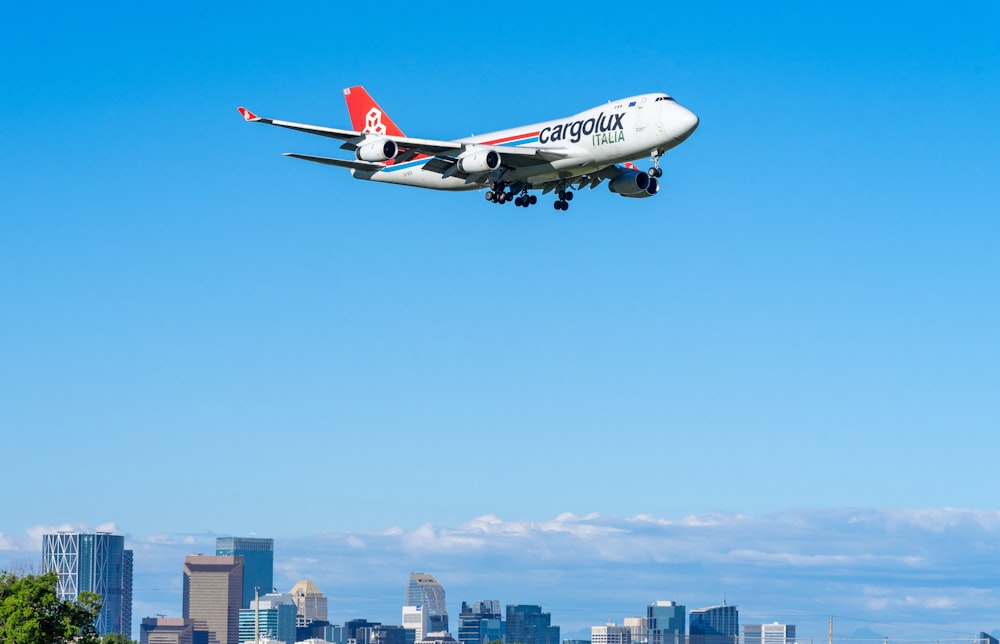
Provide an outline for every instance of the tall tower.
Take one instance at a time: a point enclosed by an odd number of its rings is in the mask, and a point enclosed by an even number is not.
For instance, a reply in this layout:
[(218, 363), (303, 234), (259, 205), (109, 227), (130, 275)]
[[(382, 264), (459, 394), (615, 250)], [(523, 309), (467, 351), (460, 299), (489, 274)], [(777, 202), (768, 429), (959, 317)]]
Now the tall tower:
[(186, 556), (184, 564), (183, 605), (183, 619), (191, 619), (194, 630), (194, 644), (239, 644), (238, 635), (239, 612), (242, 602), (243, 574), (244, 562), (241, 556), (198, 556)]
[(60, 600), (76, 601), (81, 592), (93, 592), (102, 597), (102, 608), (94, 624), (100, 635), (118, 633), (131, 638), (132, 584), (132, 550), (124, 550), (124, 537), (101, 532), (88, 533), (59, 532), (55, 534), (43, 535), (43, 572), (56, 572), (58, 576), (57, 595)]
[(689, 626), (690, 644), (738, 644), (739, 628), (738, 612), (737, 607), (725, 605), (692, 610), (690, 614)]
[(216, 541), (216, 556), (242, 556), (244, 560), (242, 599), (241, 608), (248, 608), (254, 597), (255, 588), (259, 588), (261, 595), (270, 593), (274, 590), (273, 583), (273, 539), (269, 538), (243, 537), (219, 537)]
[(430, 573), (410, 573), (404, 606), (421, 606), (427, 617), (429, 632), (435, 632), (448, 631), (448, 615), (445, 600), (445, 590)]
[(658, 601), (647, 606), (648, 644), (685, 644), (685, 606), (677, 604), (672, 601)]

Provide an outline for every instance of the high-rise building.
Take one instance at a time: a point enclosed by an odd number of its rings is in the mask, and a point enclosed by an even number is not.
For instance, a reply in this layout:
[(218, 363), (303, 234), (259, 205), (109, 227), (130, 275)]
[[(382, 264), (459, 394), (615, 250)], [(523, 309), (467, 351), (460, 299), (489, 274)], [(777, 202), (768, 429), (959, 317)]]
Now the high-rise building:
[(179, 618), (147, 617), (142, 620), (140, 627), (140, 644), (193, 644), (193, 625), (191, 620)]
[(254, 597), (255, 589), (259, 589), (261, 595), (271, 593), (275, 590), (273, 586), (273, 539), (269, 538), (245, 537), (218, 537), (216, 541), (216, 556), (242, 556), (244, 560), (244, 569), (241, 608), (247, 608)]
[(274, 593), (260, 596), (259, 600), (251, 600), (250, 607), (239, 611), (239, 643), (253, 642), (255, 638), (255, 631), (261, 638), (265, 637), (288, 644), (293, 644), (297, 641), (296, 622), (297, 607), (290, 594), (280, 594)]
[(196, 556), (187, 556), (184, 563), (183, 604), (183, 618), (191, 620), (194, 628), (194, 644), (239, 644), (239, 613), (242, 602), (244, 560), (242, 556)]
[(980, 632), (978, 636), (975, 641), (975, 644), (1000, 644), (1000, 640), (991, 636), (989, 633), (984, 632)]
[(95, 627), (100, 635), (119, 633), (131, 639), (132, 583), (132, 550), (124, 550), (124, 537), (103, 532), (91, 533), (60, 532), (43, 535), (43, 572), (55, 572), (58, 577), (56, 592), (61, 601), (76, 601), (81, 592), (92, 592), (101, 596), (102, 608), (95, 621)]
[(770, 624), (749, 624), (743, 626), (744, 644), (794, 644), (796, 637), (795, 633), (796, 627), (792, 625), (781, 624), (777, 621)]
[(314, 582), (310, 580), (299, 580), (290, 591), (291, 596), (297, 607), (297, 626), (301, 628), (309, 625), (316, 621), (328, 621), (328, 600), (320, 591)]
[(423, 610), (427, 612), (428, 626), (430, 632), (446, 632), (449, 628), (444, 587), (429, 573), (411, 573), (409, 577), (404, 606), (422, 606)]
[(413, 631), (414, 635), (411, 641), (414, 642), (423, 640), (425, 634), (429, 632), (428, 613), (421, 604), (414, 606), (402, 606), (402, 627), (408, 630)]
[(623, 626), (629, 629), (631, 634), (631, 640), (632, 644), (647, 644), (648, 640), (648, 632), (649, 630), (647, 617), (627, 617), (623, 619)]
[(560, 627), (551, 625), (551, 614), (543, 613), (539, 605), (506, 605), (506, 644), (560, 644)]
[(591, 629), (591, 640), (592, 644), (631, 644), (631, 636), (632, 632), (630, 628), (625, 626), (619, 626), (613, 622), (602, 626), (593, 626)]
[(690, 644), (737, 644), (739, 635), (739, 623), (737, 606), (724, 605), (692, 610), (690, 614), (689, 625)]
[(461, 644), (487, 644), (494, 641), (503, 640), (505, 631), (499, 600), (481, 600), (470, 605), (465, 602), (462, 603), (459, 619), (458, 639)]
[(685, 640), (686, 608), (672, 601), (657, 601), (647, 606), (648, 644), (684, 644)]

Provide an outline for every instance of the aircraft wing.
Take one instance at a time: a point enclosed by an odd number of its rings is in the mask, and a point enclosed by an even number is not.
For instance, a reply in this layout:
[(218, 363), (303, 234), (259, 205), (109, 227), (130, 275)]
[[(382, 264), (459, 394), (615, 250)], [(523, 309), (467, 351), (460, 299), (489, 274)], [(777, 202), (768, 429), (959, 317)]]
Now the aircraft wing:
[[(245, 108), (239, 107), (239, 111), (247, 122), (257, 122), (307, 133), (342, 140), (341, 148), (354, 151), (371, 134), (355, 131), (300, 123), (260, 117)], [(463, 144), (453, 141), (443, 141), (396, 136), (380, 135), (381, 137), (396, 142), (401, 150), (401, 155), (407, 155), (411, 158), (421, 155), (428, 156), (435, 156), (441, 154), (458, 154), (464, 149)]]
[(346, 168), (357, 170), (374, 172), (385, 168), (384, 164), (371, 163), (362, 161), (348, 160), (326, 157), (315, 156), (295, 153), (284, 153), (285, 156), (323, 164)]

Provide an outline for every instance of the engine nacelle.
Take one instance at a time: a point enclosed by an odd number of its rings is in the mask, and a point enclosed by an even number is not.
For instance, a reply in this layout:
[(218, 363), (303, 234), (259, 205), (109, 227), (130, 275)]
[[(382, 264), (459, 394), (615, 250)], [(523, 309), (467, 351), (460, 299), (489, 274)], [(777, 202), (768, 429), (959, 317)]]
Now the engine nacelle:
[(383, 162), (395, 158), (398, 153), (398, 145), (393, 141), (388, 139), (378, 138), (369, 140), (356, 148), (356, 156), (358, 160), (372, 162)]
[(474, 150), (459, 157), (457, 161), (458, 168), (462, 173), (471, 174), (489, 172), (497, 169), (501, 164), (501, 159), (500, 154), (493, 150), (483, 149)]
[(622, 196), (632, 198), (645, 198), (655, 195), (659, 190), (659, 183), (657, 179), (644, 172), (636, 170), (627, 170), (621, 175), (609, 183), (609, 189), (613, 192)]

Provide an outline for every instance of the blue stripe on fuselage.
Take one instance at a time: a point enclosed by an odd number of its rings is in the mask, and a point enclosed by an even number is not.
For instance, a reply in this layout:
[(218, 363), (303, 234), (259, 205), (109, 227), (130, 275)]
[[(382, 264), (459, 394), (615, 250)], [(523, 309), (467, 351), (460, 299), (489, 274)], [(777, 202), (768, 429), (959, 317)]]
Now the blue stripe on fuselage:
[[(388, 165), (379, 171), (383, 172), (394, 172), (424, 165), (437, 157), (426, 157), (403, 163)], [(498, 147), (515, 147), (538, 142), (538, 135), (532, 137), (508, 142), (499, 145)]]

